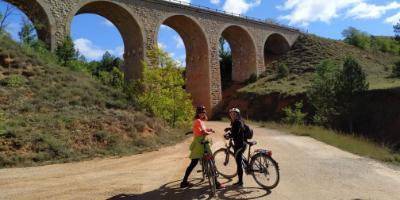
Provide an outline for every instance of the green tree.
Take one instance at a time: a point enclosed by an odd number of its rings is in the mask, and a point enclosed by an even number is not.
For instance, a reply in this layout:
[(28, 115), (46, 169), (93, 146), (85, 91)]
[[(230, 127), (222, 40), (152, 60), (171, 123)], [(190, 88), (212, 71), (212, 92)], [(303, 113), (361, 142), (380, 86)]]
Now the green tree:
[(368, 84), (366, 80), (366, 75), (357, 61), (352, 58), (346, 58), (346, 59), (341, 70), (337, 70), (337, 67), (328, 61), (325, 62), (317, 68), (317, 74), (310, 88), (308, 89), (307, 94), (310, 102), (315, 109), (314, 122), (324, 125), (331, 125), (335, 122), (344, 120), (346, 123), (349, 131), (353, 132), (353, 121), (358, 112), (359, 107), (358, 106), (360, 94), (368, 89)]
[(326, 125), (332, 122), (334, 118), (337, 114), (335, 108), (336, 101), (335, 100), (335, 84), (337, 75), (339, 71), (338, 67), (329, 61), (324, 61), (321, 65), (317, 66), (315, 78), (314, 78), (310, 88), (307, 91), (307, 96), (311, 104), (314, 108), (315, 112), (313, 119), (315, 123), (322, 125)]
[(23, 17), (22, 20), (21, 25), (21, 29), (18, 33), (20, 39), (23, 44), (31, 45), (36, 41), (37, 37), (35, 33), (35, 28), (26, 17)]
[(76, 60), (76, 51), (74, 47), (74, 44), (71, 37), (69, 36), (67, 36), (61, 44), (57, 46), (56, 53), (56, 54), (59, 59), (59, 60), (63, 66), (67, 66), (71, 61)]
[(395, 35), (395, 39), (396, 41), (400, 41), (400, 19), (399, 22), (396, 23), (393, 27)]
[(343, 30), (342, 34), (345, 42), (351, 45), (353, 45), (362, 49), (368, 49), (370, 45), (370, 38), (368, 34), (361, 31), (353, 27), (346, 28), (348, 29)]
[(181, 126), (188, 125), (192, 119), (194, 112), (190, 96), (182, 87), (185, 81), (182, 75), (183, 69), (179, 67), (179, 64), (174, 61), (167, 53), (156, 47), (148, 52), (149, 63), (143, 63), (143, 76), (140, 81), (140, 89), (141, 91), (137, 98), (139, 104), (145, 108), (146, 110), (163, 119), (173, 126)]
[(356, 60), (352, 58), (346, 58), (346, 59), (343, 65), (343, 69), (338, 73), (337, 80), (335, 85), (336, 107), (337, 112), (340, 114), (341, 118), (346, 120), (348, 127), (348, 129), (351, 133), (353, 130), (353, 124), (354, 118), (357, 113), (357, 105), (359, 100), (358, 98), (360, 94), (368, 90), (369, 86), (366, 79), (366, 75), (362, 68)]

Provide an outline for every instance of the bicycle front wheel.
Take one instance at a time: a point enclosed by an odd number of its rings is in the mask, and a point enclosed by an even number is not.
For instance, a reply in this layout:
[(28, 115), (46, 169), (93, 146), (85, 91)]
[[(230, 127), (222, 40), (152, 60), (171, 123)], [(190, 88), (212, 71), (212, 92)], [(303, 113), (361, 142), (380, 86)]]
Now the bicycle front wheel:
[(252, 175), (256, 182), (262, 187), (267, 189), (271, 189), (275, 188), (278, 184), (280, 179), (279, 169), (278, 165), (275, 160), (274, 160), (269, 156), (265, 154), (260, 153), (252, 157), (250, 164), (252, 170)]
[(207, 164), (207, 168), (206, 166), (207, 171), (207, 175), (210, 187), (211, 192), (211, 196), (214, 196), (216, 193), (216, 177), (215, 166), (212, 160), (208, 160), (206, 164)]
[(224, 177), (230, 179), (236, 176), (237, 174), (237, 172), (236, 167), (237, 169), (236, 163), (233, 152), (230, 151), (224, 148), (221, 148), (214, 153), (214, 158), (217, 170), (218, 173)]

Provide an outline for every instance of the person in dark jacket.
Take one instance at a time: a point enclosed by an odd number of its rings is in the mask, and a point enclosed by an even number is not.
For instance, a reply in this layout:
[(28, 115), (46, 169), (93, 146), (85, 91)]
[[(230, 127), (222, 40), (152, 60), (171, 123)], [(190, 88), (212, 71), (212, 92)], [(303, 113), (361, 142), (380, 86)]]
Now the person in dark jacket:
[(238, 182), (233, 185), (238, 186), (240, 187), (243, 186), (243, 175), (242, 160), (242, 156), (246, 148), (246, 145), (243, 131), (244, 127), (243, 122), (241, 118), (240, 111), (238, 108), (233, 108), (229, 110), (229, 114), (231, 121), (231, 134), (230, 136), (233, 140), (234, 144), (233, 146), (234, 150), (234, 154), (237, 166)]

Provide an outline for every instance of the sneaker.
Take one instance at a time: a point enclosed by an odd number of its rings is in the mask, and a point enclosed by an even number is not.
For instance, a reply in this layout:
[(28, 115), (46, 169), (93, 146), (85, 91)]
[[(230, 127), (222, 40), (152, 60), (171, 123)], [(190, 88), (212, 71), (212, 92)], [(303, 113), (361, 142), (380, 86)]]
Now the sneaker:
[(236, 182), (238, 183), (234, 183), (233, 186), (242, 187), (243, 186), (243, 182)]
[(225, 188), (221, 183), (217, 182), (216, 185), (216, 189), (221, 189)]
[(186, 181), (187, 182), (181, 182), (180, 187), (181, 188), (192, 187), (195, 185), (191, 183)]

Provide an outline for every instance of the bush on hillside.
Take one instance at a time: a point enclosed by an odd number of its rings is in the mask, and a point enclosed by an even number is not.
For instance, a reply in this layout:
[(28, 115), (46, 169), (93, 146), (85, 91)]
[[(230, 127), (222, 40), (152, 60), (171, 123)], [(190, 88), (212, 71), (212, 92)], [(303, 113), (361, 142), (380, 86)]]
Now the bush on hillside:
[(278, 67), (277, 77), (279, 78), (283, 78), (288, 76), (289, 74), (289, 70), (286, 64), (279, 64)]
[(370, 47), (369, 36), (367, 33), (363, 32), (360, 31), (353, 27), (346, 28), (348, 29), (343, 30), (342, 34), (345, 39), (343, 40), (347, 43), (351, 45), (353, 45), (362, 49), (367, 49)]
[(400, 61), (399, 61), (395, 63), (395, 65), (392, 70), (392, 75), (395, 77), (400, 77)]
[(257, 75), (254, 73), (252, 73), (249, 78), (245, 81), (247, 84), (255, 83), (258, 79)]
[(297, 102), (293, 108), (289, 106), (283, 109), (283, 112), (284, 110), (286, 116), (284, 120), (286, 123), (293, 124), (303, 124), (306, 116), (307, 114), (302, 112), (303, 106), (303, 102)]

